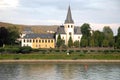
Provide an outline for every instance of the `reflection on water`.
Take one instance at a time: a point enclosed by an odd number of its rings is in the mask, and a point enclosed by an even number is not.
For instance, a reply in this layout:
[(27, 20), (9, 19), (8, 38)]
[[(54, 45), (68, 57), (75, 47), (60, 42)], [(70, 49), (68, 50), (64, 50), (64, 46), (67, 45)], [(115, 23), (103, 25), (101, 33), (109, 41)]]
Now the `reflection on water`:
[(72, 64), (68, 63), (58, 64), (54, 63), (50, 64), (51, 63), (26, 63), (28, 64), (22, 63), (10, 63), (12, 64), (4, 63), (5, 64), (1, 63), (0, 63), (0, 80), (120, 80), (120, 63), (115, 63), (117, 64), (110, 63), (106, 64), (106, 63), (83, 64)]

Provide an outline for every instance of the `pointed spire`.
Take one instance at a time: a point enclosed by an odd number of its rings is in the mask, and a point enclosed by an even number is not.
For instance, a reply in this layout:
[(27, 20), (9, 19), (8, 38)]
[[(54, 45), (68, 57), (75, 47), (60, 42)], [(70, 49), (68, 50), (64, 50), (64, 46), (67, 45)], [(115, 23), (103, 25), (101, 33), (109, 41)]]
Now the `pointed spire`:
[(74, 23), (74, 21), (73, 21), (71, 12), (70, 5), (69, 6), (67, 16), (65, 21), (65, 25), (67, 23)]

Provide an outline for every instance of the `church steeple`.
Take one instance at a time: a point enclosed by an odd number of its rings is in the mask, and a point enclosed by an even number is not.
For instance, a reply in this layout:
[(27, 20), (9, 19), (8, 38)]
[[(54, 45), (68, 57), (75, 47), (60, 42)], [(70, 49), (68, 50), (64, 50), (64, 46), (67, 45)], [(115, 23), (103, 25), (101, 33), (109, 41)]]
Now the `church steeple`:
[(65, 21), (65, 25), (67, 23), (74, 23), (74, 21), (73, 21), (71, 12), (70, 5), (69, 6), (66, 19)]

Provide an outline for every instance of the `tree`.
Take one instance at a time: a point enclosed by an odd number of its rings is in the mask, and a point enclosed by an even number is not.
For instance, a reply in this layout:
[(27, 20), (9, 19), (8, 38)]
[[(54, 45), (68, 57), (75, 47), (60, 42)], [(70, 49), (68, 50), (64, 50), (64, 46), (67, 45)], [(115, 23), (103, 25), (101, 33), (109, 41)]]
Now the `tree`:
[(88, 23), (84, 23), (81, 27), (81, 31), (83, 35), (88, 37), (89, 35), (90, 37), (90, 29), (91, 29), (89, 24)]
[(8, 43), (6, 42), (10, 40), (8, 40), (8, 36), (9, 32), (8, 31), (5, 27), (1, 27), (0, 30), (0, 46), (4, 46), (3, 45)]
[[(106, 42), (106, 44), (105, 48), (106, 47), (113, 47), (114, 43), (113, 33), (112, 29), (108, 26), (105, 26), (103, 29), (104, 37), (105, 41), (104, 39), (104, 43)], [(108, 41), (108, 46), (107, 44)], [(104, 46), (105, 44), (103, 44)]]
[(56, 42), (57, 46), (58, 47), (63, 47), (65, 45), (65, 41), (61, 39), (61, 35), (59, 33), (57, 40), (57, 44)]
[(95, 39), (93, 34), (90, 39), (90, 47), (95, 47)]
[(61, 46), (61, 35), (59, 33), (57, 40), (57, 44), (56, 42), (58, 48), (59, 47)]
[(102, 43), (103, 43), (104, 36), (103, 32), (101, 32), (97, 30), (98, 31), (95, 31), (93, 35), (94, 37), (95, 48), (96, 47), (102, 47)]
[(88, 41), (86, 37), (86, 36), (83, 35), (81, 39), (80, 46), (83, 47), (87, 47), (88, 45)]
[(116, 47), (120, 49), (120, 26), (118, 29), (118, 33), (116, 39)]
[(74, 41), (74, 47), (78, 48), (80, 46), (80, 42), (78, 41)]
[(19, 37), (19, 32), (17, 27), (15, 26), (11, 27), (8, 28), (9, 34), (9, 39), (8, 43), (11, 44), (15, 44), (16, 41)]
[(73, 45), (73, 41), (71, 35), (68, 41), (68, 47), (70, 47), (70, 49)]
[(82, 41), (86, 40), (85, 41), (87, 40), (87, 45), (85, 46), (90, 46), (90, 39), (91, 35), (90, 31), (91, 29), (89, 24), (85, 23), (81, 26), (81, 31), (83, 36), (81, 37), (85, 36), (84, 37)]
[(9, 45), (13, 44), (12, 45), (16, 43), (14, 42), (18, 39), (16, 38), (19, 38), (19, 32), (17, 28), (15, 27), (8, 27), (10, 28), (1, 27), (0, 30), (0, 46), (6, 45), (5, 44)]

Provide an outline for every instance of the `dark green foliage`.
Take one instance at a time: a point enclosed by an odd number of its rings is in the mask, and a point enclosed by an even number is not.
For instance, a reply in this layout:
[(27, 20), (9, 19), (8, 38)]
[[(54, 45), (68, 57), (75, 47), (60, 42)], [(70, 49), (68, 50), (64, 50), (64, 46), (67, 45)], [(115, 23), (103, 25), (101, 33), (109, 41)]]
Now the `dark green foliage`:
[(90, 46), (90, 39), (91, 35), (90, 31), (91, 29), (89, 24), (85, 23), (81, 26), (81, 31), (83, 36), (82, 37), (81, 43), (80, 43), (82, 47)]
[(75, 41), (74, 43), (74, 47), (78, 48), (80, 46), (80, 42), (79, 41)]
[(83, 35), (88, 36), (90, 36), (90, 31), (91, 29), (89, 24), (88, 23), (84, 23), (81, 27), (81, 31)]
[(8, 30), (4, 27), (0, 27), (0, 46), (3, 46), (3, 44), (7, 44), (8, 40), (9, 34)]
[(103, 47), (113, 47), (114, 43), (113, 33), (112, 29), (108, 26), (105, 26), (103, 29), (104, 38), (103, 43)]
[(120, 48), (120, 26), (118, 29), (118, 33), (116, 39), (116, 46), (119, 50)]
[(70, 47), (70, 49), (73, 45), (73, 41), (71, 35), (68, 41), (68, 47)]
[(96, 47), (102, 47), (102, 45), (104, 37), (103, 32), (97, 31), (95, 31), (93, 35), (94, 37), (95, 48)]
[(57, 43), (56, 44), (58, 48), (60, 47), (64, 47), (65, 45), (65, 41), (61, 39), (61, 35), (59, 34), (57, 39)]
[(27, 46), (23, 46), (25, 47), (20, 47), (19, 53), (30, 53), (32, 50), (32, 48)]
[(80, 46), (83, 47), (87, 47), (88, 45), (88, 41), (86, 37), (86, 36), (83, 35), (80, 42)]
[(17, 40), (18, 37), (19, 39), (19, 33), (18, 29), (14, 26), (14, 27), (7, 28), (3, 27), (0, 27), (0, 46), (7, 45), (5, 44), (10, 45), (14, 45), (16, 40)]

